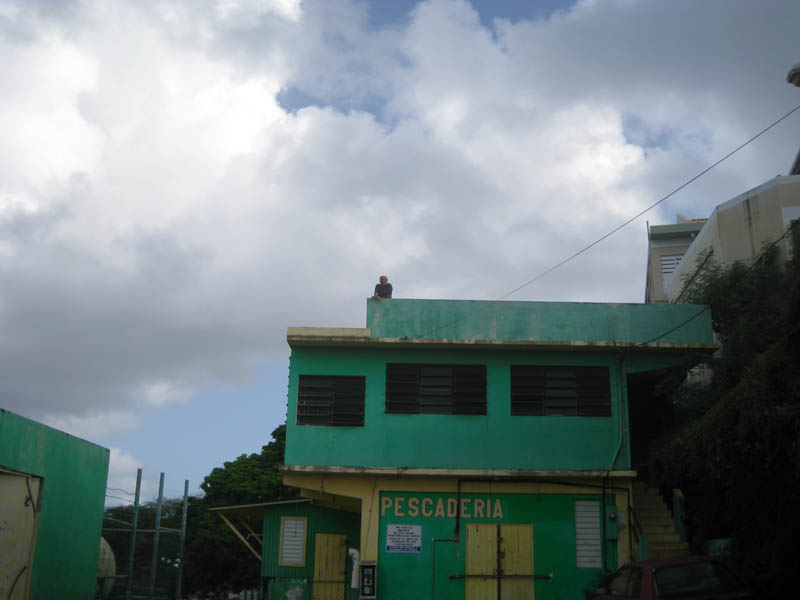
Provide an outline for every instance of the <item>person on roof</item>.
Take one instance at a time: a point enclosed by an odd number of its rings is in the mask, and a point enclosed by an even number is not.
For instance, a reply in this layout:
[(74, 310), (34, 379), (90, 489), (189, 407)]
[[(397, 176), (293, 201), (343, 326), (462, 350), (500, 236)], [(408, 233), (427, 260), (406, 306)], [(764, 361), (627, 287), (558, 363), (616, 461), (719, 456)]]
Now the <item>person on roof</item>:
[(375, 287), (373, 298), (377, 300), (386, 299), (391, 299), (392, 295), (393, 287), (388, 281), (388, 276), (382, 275), (379, 279), (379, 283)]

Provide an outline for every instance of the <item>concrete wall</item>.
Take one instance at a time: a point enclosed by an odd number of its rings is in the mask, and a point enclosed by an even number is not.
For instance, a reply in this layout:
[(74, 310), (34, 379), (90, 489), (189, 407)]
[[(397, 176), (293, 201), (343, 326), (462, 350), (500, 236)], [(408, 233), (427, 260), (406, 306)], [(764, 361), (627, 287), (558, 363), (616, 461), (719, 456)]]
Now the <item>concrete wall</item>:
[[(449, 574), (464, 573), (466, 524), (472, 522), (533, 523), (534, 573), (554, 573), (553, 582), (539, 581), (535, 582), (535, 598), (540, 599), (582, 598), (580, 590), (589, 586), (601, 569), (580, 569), (576, 567), (575, 542), (574, 501), (579, 499), (594, 500), (600, 498), (603, 485), (607, 495), (606, 506), (616, 506), (619, 516), (618, 538), (603, 544), (605, 566), (611, 570), (630, 559), (631, 547), (626, 517), (629, 485), (624, 478), (575, 479), (568, 483), (509, 481), (459, 481), (457, 477), (373, 476), (364, 474), (308, 473), (287, 472), (284, 483), (301, 488), (304, 495), (343, 496), (361, 499), (361, 559), (377, 560), (379, 598), (430, 598), (434, 548), (433, 538), (452, 539), (455, 533), (456, 518), (448, 510), (443, 517), (435, 512), (437, 498), (491, 498), (493, 508), (500, 500), (502, 517), (493, 510), (491, 520), (485, 512), (478, 514), (472, 507), (466, 506), (457, 541), (436, 543), (436, 598), (464, 598), (464, 581), (450, 580)], [(388, 524), (418, 524), (422, 526), (422, 552), (404, 557), (387, 553), (385, 541)], [(402, 512), (397, 505), (387, 508), (386, 497), (401, 497), (407, 501)], [(423, 501), (410, 507), (408, 501), (414, 497)], [(424, 498), (430, 498), (433, 502), (423, 507)]]
[(645, 299), (645, 303), (667, 303), (668, 299), (661, 262), (662, 257), (668, 257), (683, 256), (702, 227), (703, 223), (695, 221), (684, 223), (648, 227), (648, 256)]
[[(393, 299), (385, 301), (367, 300), (367, 325), (373, 338), (386, 338), (483, 340), (569, 342), (637, 343), (646, 341), (675, 327), (695, 314), (702, 307), (634, 304), (579, 303), (571, 302), (519, 302)], [(664, 343), (713, 343), (709, 318), (703, 317), (694, 320), (658, 341)]]
[[(792, 220), (800, 219), (800, 175), (775, 178), (758, 187), (717, 206), (705, 225), (686, 252), (682, 262), (675, 274), (668, 292), (669, 302), (680, 301), (685, 281), (696, 270), (701, 254), (708, 249), (712, 249), (714, 259), (723, 264), (730, 264), (736, 261), (743, 261), (749, 265), (760, 254), (764, 247), (781, 237), (790, 225)], [(788, 237), (777, 245), (784, 261), (792, 249)]]
[[(702, 307), (691, 305), (611, 305), (607, 304), (400, 300), (368, 301), (368, 323), (372, 337), (400, 338), (414, 334), (468, 340), (565, 340), (565, 346), (490, 346), (453, 343), (434, 348), (411, 342), (371, 341), (326, 345), (322, 336), (317, 346), (294, 343), (290, 363), (285, 464), (290, 465), (390, 467), (462, 469), (591, 470), (630, 469), (626, 374), (681, 364), (688, 351), (674, 348), (657, 351), (629, 346), (623, 353), (613, 343), (646, 341), (697, 315)], [(487, 415), (389, 414), (385, 409), (386, 363), (485, 364), (487, 375)], [(611, 417), (510, 415), (510, 366), (515, 364), (581, 366), (605, 366), (610, 370)], [(366, 377), (364, 425), (355, 427), (297, 425), (298, 375), (357, 375)], [(710, 317), (706, 311), (659, 342), (704, 344), (713, 342)]]
[[(626, 374), (635, 370), (648, 370), (679, 364), (682, 357), (673, 355), (632, 356), (620, 365), (617, 353), (610, 352), (479, 350), (429, 350), (325, 348), (294, 348), (290, 364), (286, 457), (286, 465), (319, 465), (472, 469), (528, 469), (573, 470), (630, 468), (627, 431), (621, 429), (620, 423), (627, 424), (624, 384)], [(487, 415), (391, 414), (385, 412), (385, 379), (387, 362), (411, 362), (457, 364), (485, 364), (487, 371)], [(600, 365), (609, 367), (611, 378), (611, 417), (543, 416), (512, 416), (510, 408), (510, 368), (512, 364), (575, 365)], [(364, 375), (366, 379), (364, 427), (296, 425), (298, 381), (298, 375)]]
[(59, 431), (0, 409), (0, 467), (43, 478), (40, 497), (38, 531), (36, 538), (30, 585), (30, 600), (83, 600), (94, 597), (109, 458), (109, 450)]

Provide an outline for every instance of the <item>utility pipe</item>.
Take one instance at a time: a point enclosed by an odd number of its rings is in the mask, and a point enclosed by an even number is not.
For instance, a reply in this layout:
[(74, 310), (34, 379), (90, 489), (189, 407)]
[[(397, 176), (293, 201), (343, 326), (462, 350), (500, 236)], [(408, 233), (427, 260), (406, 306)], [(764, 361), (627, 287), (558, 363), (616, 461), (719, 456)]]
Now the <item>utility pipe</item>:
[(360, 588), (359, 583), (358, 571), (359, 569), (359, 561), (360, 555), (358, 550), (354, 548), (348, 548), (348, 554), (351, 558), (353, 562), (351, 578), (351, 588), (356, 589)]

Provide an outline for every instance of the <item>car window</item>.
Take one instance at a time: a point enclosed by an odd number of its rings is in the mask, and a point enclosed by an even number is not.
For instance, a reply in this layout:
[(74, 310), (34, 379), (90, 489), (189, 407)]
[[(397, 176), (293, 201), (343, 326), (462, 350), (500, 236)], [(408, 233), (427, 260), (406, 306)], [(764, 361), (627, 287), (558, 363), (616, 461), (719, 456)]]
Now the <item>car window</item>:
[(741, 583), (720, 564), (710, 561), (664, 567), (656, 570), (655, 575), (655, 583), (659, 596), (664, 598), (677, 597), (684, 595), (697, 595), (723, 592), (742, 588)]

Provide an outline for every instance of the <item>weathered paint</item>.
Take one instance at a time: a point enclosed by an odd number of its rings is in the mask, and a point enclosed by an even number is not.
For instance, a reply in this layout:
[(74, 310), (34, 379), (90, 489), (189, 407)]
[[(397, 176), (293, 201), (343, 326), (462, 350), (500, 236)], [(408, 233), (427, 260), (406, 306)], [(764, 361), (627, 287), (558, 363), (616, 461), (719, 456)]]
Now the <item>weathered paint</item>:
[[(447, 339), (532, 340), (555, 342), (627, 342), (642, 343), (670, 330), (689, 319), (704, 307), (697, 305), (686, 304), (678, 305), (620, 304), (560, 302), (509, 302), (466, 300), (433, 300), (393, 299), (387, 302), (367, 300), (367, 325), (373, 338), (432, 338)], [(709, 313), (701, 315), (660, 339), (660, 343), (689, 344), (714, 344)]]
[[(376, 560), (379, 555), (378, 538), (383, 499), (388, 495), (420, 498), (419, 513), (411, 518), (449, 524), (451, 534), (454, 518), (436, 518), (434, 505), (434, 517), (426, 517), (422, 512), (422, 499), (440, 497), (454, 498), (460, 490), (462, 498), (473, 498), (479, 495), (485, 502), (487, 498), (500, 499), (505, 495), (520, 494), (537, 498), (544, 495), (573, 496), (585, 499), (600, 495), (603, 484), (601, 477), (573, 479), (565, 482), (529, 481), (461, 481), (457, 478), (406, 476), (387, 477), (358, 475), (340, 475), (286, 472), (284, 476), (284, 483), (301, 489), (302, 494), (308, 496), (323, 495), (356, 498), (361, 504), (360, 548), (362, 560)], [(621, 515), (626, 514), (630, 489), (629, 481), (608, 480), (605, 485), (612, 486), (613, 490), (606, 488), (607, 496), (614, 499), (608, 505), (616, 506)], [(609, 564), (616, 560), (620, 564), (627, 561), (630, 554), (630, 538), (627, 527), (621, 527), (616, 549), (609, 548)], [(476, 517), (474, 502), (470, 510), (474, 520), (502, 520), (509, 522), (508, 510), (502, 502), (498, 513), (493, 500), (491, 516)], [(402, 512), (408, 518), (408, 505), (406, 501)], [(447, 511), (446, 500), (444, 506)]]
[(348, 565), (346, 534), (331, 534), (315, 533), (313, 600), (344, 600), (345, 593), (350, 591), (351, 578), (345, 576)]
[[(315, 560), (319, 553), (316, 546), (318, 534), (333, 534), (344, 535), (346, 546), (358, 548), (360, 539), (360, 518), (358, 514), (330, 509), (313, 505), (307, 502), (278, 504), (265, 507), (264, 515), (262, 551), (262, 577), (270, 578), (268, 593), (269, 600), (284, 600), (295, 597), (311, 600), (313, 587), (312, 582), (315, 577)], [(307, 517), (305, 545), (305, 565), (301, 567), (288, 567), (279, 565), (281, 534), (281, 517)], [(348, 588), (347, 598), (356, 598), (358, 594)], [(349, 559), (346, 568), (351, 568)], [(346, 578), (349, 584), (349, 571)]]
[(48, 600), (54, 598), (83, 600), (94, 597), (109, 458), (109, 450), (59, 431), (0, 409), (0, 466), (42, 478), (41, 503), (31, 583), (30, 600)]
[[(630, 460), (625, 377), (629, 373), (677, 365), (686, 360), (687, 350), (639, 348), (555, 348), (546, 346), (529, 348), (453, 345), (439, 348), (399, 347), (390, 343), (361, 347), (352, 341), (338, 346), (293, 344), (290, 366), (287, 423), (286, 464), (422, 468), (548, 469), (585, 470), (630, 469)], [(481, 338), (517, 341), (532, 338), (548, 341), (609, 343), (645, 341), (698, 313), (701, 308), (695, 305), (653, 305), (566, 303), (393, 300), (385, 302), (368, 301), (367, 322), (372, 338), (402, 338), (423, 331), (424, 337)], [(488, 415), (387, 414), (385, 410), (385, 379), (387, 362), (486, 364)], [(514, 364), (606, 366), (610, 371), (612, 413), (611, 417), (512, 416), (510, 409), (510, 366)], [(298, 375), (362, 375), (366, 377), (365, 418), (364, 427), (300, 426), (296, 425)], [(661, 341), (699, 346), (714, 343), (707, 311)]]
[[(627, 372), (680, 364), (681, 356), (653, 354), (621, 358), (614, 352), (562, 351), (527, 352), (511, 350), (480, 351), (476, 350), (436, 350), (418, 351), (389, 349), (315, 348), (293, 348), (290, 365), (286, 455), (286, 465), (340, 465), (349, 466), (441, 468), (600, 470), (630, 468), (627, 431), (620, 431), (620, 423), (627, 423), (624, 379)], [(387, 414), (385, 410), (386, 362), (413, 362), (485, 364), (487, 368), (487, 415)], [(510, 368), (511, 364), (600, 365), (609, 367), (611, 378), (612, 413), (611, 417), (512, 416), (510, 408)], [(364, 427), (302, 426), (296, 424), (298, 378), (299, 374), (344, 375), (366, 375)], [(616, 453), (622, 436), (622, 449)]]
[[(464, 523), (500, 523), (508, 528), (523, 563), (528, 551), (536, 573), (553, 572), (557, 579), (534, 583), (537, 598), (579, 597), (601, 569), (576, 569), (574, 502), (601, 498), (624, 516), (631, 485), (626, 375), (682, 364), (691, 351), (706, 351), (714, 345), (710, 321), (704, 307), (460, 301), (392, 300), (368, 303), (367, 328), (350, 332), (291, 329), (288, 340), (291, 346), (285, 484), (300, 488), (302, 495), (320, 500), (349, 499), (360, 504), (360, 551), (363, 560), (377, 560), (379, 598), (431, 597), (464, 598), (466, 580), (448, 575), (465, 573)], [(487, 380), (487, 415), (386, 414), (385, 408), (386, 364), (391, 363), (485, 364)], [(511, 416), (510, 365), (605, 366), (610, 373), (611, 417)], [(365, 414), (363, 427), (296, 425), (298, 380), (300, 375), (356, 375), (365, 377)], [(422, 550), (404, 553), (386, 552), (387, 524), (422, 526)], [(606, 568), (612, 569), (630, 556), (630, 533), (625, 526), (604, 542)], [(674, 328), (654, 345), (637, 346)], [(469, 473), (488, 478), (481, 481), (469, 480)]]
[[(435, 590), (437, 599), (464, 599), (467, 588), (466, 579), (450, 577), (481, 568), (481, 561), (471, 565), (469, 561), (470, 545), (476, 543), (469, 539), (469, 526), (476, 524), (500, 524), (504, 526), (501, 535), (508, 562), (503, 567), (507, 574), (510, 569), (521, 574), (532, 571), (538, 575), (554, 574), (552, 580), (538, 579), (533, 583), (537, 600), (581, 597), (581, 590), (590, 586), (601, 568), (581, 569), (576, 567), (574, 500), (601, 500), (601, 494), (480, 494), (472, 492), (461, 496), (484, 501), (493, 505), (497, 502), (503, 506), (502, 516), (461, 517), (458, 532), (454, 531), (456, 518), (425, 518), (420, 515), (412, 518), (406, 510), (402, 517), (388, 510), (379, 520), (378, 597), (388, 600), (400, 600), (404, 598), (429, 598), (432, 586), (432, 575), (435, 571)], [(416, 525), (421, 528), (421, 553), (392, 553), (387, 548), (387, 527), (391, 525)], [(441, 500), (445, 506), (457, 502), (457, 495), (426, 492), (424, 496), (432, 499), (437, 506)], [(399, 498), (412, 498), (418, 495), (411, 491), (381, 493), (381, 506), (387, 498), (396, 504)], [(612, 570), (616, 567), (615, 544), (609, 543), (611, 554), (607, 567)], [(481, 585), (474, 582), (472, 591), (479, 595), (488, 584)], [(483, 567), (496, 567), (496, 552)], [(525, 539), (518, 539), (514, 549), (514, 539), (522, 534), (531, 536)], [(491, 537), (491, 528), (482, 531)], [(614, 498), (607, 495), (607, 502), (612, 503)], [(532, 556), (526, 554), (532, 546)], [(413, 578), (408, 578), (408, 573), (415, 573)], [(512, 584), (505, 592), (511, 593)], [(523, 579), (519, 583), (531, 583)]]

